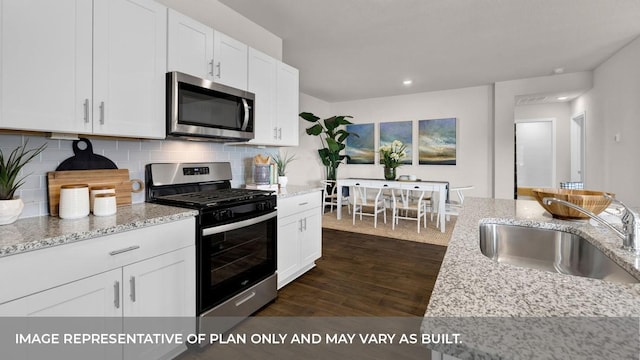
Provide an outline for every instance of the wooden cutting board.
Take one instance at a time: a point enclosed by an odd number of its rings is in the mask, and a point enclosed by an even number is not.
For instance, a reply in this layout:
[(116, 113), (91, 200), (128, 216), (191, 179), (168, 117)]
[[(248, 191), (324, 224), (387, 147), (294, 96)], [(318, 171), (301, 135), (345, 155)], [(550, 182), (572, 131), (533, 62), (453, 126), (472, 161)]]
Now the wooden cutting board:
[[(131, 204), (131, 192), (141, 192), (144, 188), (143, 180), (130, 180), (128, 169), (101, 169), (97, 170), (83, 170), (55, 171), (47, 173), (48, 191), (49, 211), (50, 215), (57, 216), (59, 208), (60, 186), (67, 184), (88, 184), (90, 188), (91, 186), (110, 185), (115, 186), (117, 206)], [(134, 190), (134, 183), (139, 184)]]

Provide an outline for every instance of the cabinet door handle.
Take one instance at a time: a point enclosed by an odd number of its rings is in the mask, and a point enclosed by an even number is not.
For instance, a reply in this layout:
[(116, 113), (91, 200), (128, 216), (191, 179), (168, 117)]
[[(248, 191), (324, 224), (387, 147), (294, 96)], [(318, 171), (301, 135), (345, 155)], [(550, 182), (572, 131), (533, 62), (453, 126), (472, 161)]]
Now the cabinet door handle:
[(84, 121), (85, 123), (89, 123), (89, 99), (85, 99), (83, 106), (84, 108)]
[(277, 127), (274, 127), (274, 140), (277, 140)]
[(104, 125), (105, 121), (105, 111), (104, 113), (105, 107), (104, 102), (103, 100), (100, 104), (99, 109), (100, 112), (99, 121), (101, 125)]
[(120, 307), (120, 283), (119, 281), (115, 281), (114, 284), (114, 305), (116, 309), (119, 309)]
[(136, 277), (132, 276), (130, 278), (130, 298), (132, 302), (135, 302), (136, 300), (136, 291), (135, 278)]
[(116, 255), (126, 252), (138, 249), (141, 247), (139, 245), (135, 245), (125, 248), (116, 250), (109, 252), (109, 255), (113, 256)]
[(214, 60), (212, 59), (209, 63), (209, 64), (211, 67), (211, 69), (209, 73), (212, 76), (214, 76)]
[(303, 206), (308, 204), (308, 202), (303, 202), (298, 204), (299, 206)]
[(308, 230), (307, 229), (307, 219), (305, 218), (303, 219), (304, 227), (304, 231)]
[(278, 140), (281, 140), (282, 138), (282, 128), (279, 128), (278, 131)]
[(216, 76), (218, 77), (216, 78), (221, 78), (221, 62), (218, 62), (216, 66), (218, 71)]
[(299, 232), (302, 232), (303, 230), (303, 226), (302, 219), (300, 219), (299, 222)]

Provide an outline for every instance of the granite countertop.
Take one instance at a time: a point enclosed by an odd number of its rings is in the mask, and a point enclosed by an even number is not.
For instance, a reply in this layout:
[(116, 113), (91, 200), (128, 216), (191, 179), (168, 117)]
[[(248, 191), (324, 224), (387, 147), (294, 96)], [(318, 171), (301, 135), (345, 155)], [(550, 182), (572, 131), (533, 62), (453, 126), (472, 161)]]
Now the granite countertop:
[(0, 226), (0, 257), (18, 254), (25, 252), (64, 244), (131, 230), (148, 226), (170, 222), (179, 220), (197, 215), (197, 211), (182, 208), (146, 203), (118, 206), (117, 214), (112, 216), (98, 217), (91, 215), (80, 219), (66, 220), (51, 216), (45, 216), (21, 219), (12, 224)]
[[(640, 316), (640, 284), (625, 284), (543, 271), (495, 262), (484, 256), (479, 250), (479, 223), (507, 224), (560, 230), (578, 234), (596, 246), (635, 277), (640, 279), (640, 259), (631, 253), (620, 249), (621, 239), (603, 226), (593, 226), (587, 221), (565, 221), (553, 219), (536, 201), (467, 198), (462, 212), (457, 221), (424, 318), (454, 318), (501, 317), (502, 326), (511, 326), (515, 324), (503, 320), (523, 317), (548, 318), (558, 317), (584, 319), (590, 317), (626, 317), (636, 318)], [(515, 358), (504, 340), (491, 339), (495, 344), (461, 344), (451, 347), (442, 347), (437, 350), (462, 358), (472, 356), (485, 358)], [(581, 345), (584, 356), (593, 350)], [(638, 333), (636, 329), (630, 333), (637, 339)], [(494, 328), (484, 333), (497, 333)], [(423, 331), (430, 331), (424, 322)], [(485, 336), (484, 340), (489, 342), (489, 337)], [(546, 335), (554, 333), (547, 330)]]
[(293, 185), (289, 184), (284, 188), (280, 188), (277, 193), (278, 198), (282, 198), (296, 196), (323, 190), (321, 185)]

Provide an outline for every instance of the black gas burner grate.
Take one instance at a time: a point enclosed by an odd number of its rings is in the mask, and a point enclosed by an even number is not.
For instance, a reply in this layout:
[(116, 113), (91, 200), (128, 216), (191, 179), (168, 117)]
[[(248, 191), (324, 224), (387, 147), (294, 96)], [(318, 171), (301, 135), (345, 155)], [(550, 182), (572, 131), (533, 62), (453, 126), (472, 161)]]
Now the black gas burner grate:
[(159, 196), (158, 199), (172, 201), (170, 202), (189, 204), (195, 204), (203, 206), (211, 206), (263, 197), (271, 195), (271, 192), (259, 190), (228, 188), (230, 189), (221, 189), (206, 191), (202, 191), (171, 195)]

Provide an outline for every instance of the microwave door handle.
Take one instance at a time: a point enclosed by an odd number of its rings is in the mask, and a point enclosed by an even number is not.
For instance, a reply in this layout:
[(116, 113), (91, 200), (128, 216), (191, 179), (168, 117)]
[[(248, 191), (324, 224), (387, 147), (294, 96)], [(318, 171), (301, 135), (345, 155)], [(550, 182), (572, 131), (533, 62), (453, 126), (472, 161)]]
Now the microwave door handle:
[(246, 131), (247, 125), (248, 127), (249, 117), (249, 106), (247, 100), (243, 98), (242, 101), (243, 105), (244, 115), (243, 123), (241, 127), (242, 132), (243, 131)]

